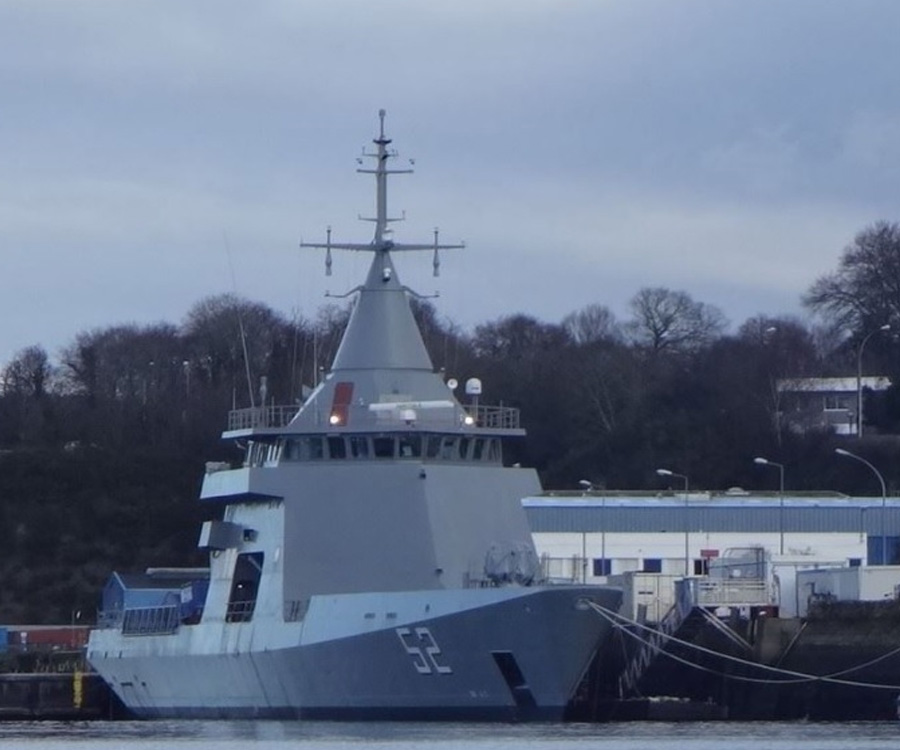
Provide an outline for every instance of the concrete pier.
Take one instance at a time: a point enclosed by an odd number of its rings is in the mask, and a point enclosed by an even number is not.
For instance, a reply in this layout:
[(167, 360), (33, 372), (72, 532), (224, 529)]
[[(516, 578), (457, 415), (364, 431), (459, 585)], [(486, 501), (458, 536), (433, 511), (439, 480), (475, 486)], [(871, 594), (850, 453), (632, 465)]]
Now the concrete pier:
[(0, 720), (71, 720), (113, 718), (117, 712), (110, 691), (97, 674), (77, 671), (70, 673), (0, 673)]

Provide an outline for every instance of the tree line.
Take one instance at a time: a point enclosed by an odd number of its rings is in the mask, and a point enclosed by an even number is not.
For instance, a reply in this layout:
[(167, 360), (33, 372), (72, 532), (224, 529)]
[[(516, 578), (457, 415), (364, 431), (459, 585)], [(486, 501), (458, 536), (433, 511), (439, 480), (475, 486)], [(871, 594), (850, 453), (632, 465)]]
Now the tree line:
[[(855, 374), (860, 342), (886, 323), (900, 333), (900, 226), (882, 221), (863, 230), (843, 252), (837, 270), (814, 281), (802, 300), (812, 318), (757, 315), (730, 332), (723, 312), (679, 290), (640, 288), (621, 321), (602, 303), (591, 304), (552, 324), (519, 312), (482, 324), (469, 333), (440, 315), (430, 303), (413, 300), (413, 308), (435, 366), (461, 382), (475, 375), (484, 382), (483, 401), (519, 407), (528, 435), (507, 447), (506, 460), (537, 467), (546, 488), (574, 489), (582, 479), (610, 489), (665, 489), (655, 469), (665, 467), (690, 477), (691, 487), (776, 489), (777, 477), (752, 463), (757, 455), (785, 464), (787, 490), (838, 490), (853, 494), (878, 494), (866, 469), (834, 457), (834, 448), (847, 442), (827, 431), (796, 432), (784, 418), (779, 379)], [(350, 312), (348, 307), (324, 306), (313, 320), (286, 316), (261, 303), (226, 294), (200, 300), (179, 324), (117, 325), (81, 333), (54, 358), (37, 344), (18, 352), (0, 373), (0, 574), (7, 583), (0, 591), (0, 621), (69, 621), (78, 611), (89, 617), (109, 570), (200, 562), (195, 549), (198, 520), (215, 512), (195, 502), (205, 460), (237, 461), (236, 449), (218, 440), (229, 409), (255, 403), (299, 404), (331, 362)], [(853, 447), (882, 469), (891, 489), (900, 487), (900, 469), (895, 469), (900, 429), (900, 390), (895, 384), (884, 394), (867, 394), (866, 437)], [(866, 342), (865, 374), (885, 374), (900, 384), (900, 349), (889, 331)]]

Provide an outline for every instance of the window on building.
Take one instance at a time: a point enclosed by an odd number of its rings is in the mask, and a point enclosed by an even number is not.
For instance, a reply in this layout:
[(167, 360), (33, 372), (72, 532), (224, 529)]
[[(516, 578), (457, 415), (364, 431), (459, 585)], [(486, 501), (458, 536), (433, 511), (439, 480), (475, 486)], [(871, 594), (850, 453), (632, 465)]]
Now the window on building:
[(662, 559), (658, 558), (644, 558), (643, 563), (642, 572), (651, 573), (662, 573)]
[(848, 563), (850, 567), (862, 567), (862, 558), (849, 558)]
[(698, 558), (693, 560), (693, 575), (703, 576), (708, 575), (709, 569), (709, 558)]
[(845, 411), (849, 409), (849, 398), (844, 395), (835, 395), (833, 394), (824, 396), (824, 411)]
[(607, 558), (593, 558), (593, 576), (606, 576), (611, 575), (611, 560)]

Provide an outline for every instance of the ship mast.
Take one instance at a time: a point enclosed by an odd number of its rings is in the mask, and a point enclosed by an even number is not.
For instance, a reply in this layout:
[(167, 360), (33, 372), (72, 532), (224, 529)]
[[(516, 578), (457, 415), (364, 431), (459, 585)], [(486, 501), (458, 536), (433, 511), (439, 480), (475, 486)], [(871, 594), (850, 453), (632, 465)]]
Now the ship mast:
[(431, 244), (395, 243), (390, 237), (391, 232), (389, 224), (403, 219), (388, 217), (387, 206), (387, 175), (412, 173), (413, 169), (388, 169), (387, 164), (390, 158), (397, 158), (397, 151), (387, 149), (392, 140), (385, 135), (384, 124), (386, 111), (382, 108), (379, 112), (380, 125), (379, 134), (373, 141), (376, 147), (374, 152), (363, 152), (362, 156), (375, 160), (375, 168), (358, 168), (357, 173), (374, 174), (376, 181), (376, 217), (360, 217), (361, 220), (373, 222), (375, 227), (373, 240), (369, 243), (332, 243), (331, 238), (331, 228), (328, 229), (326, 243), (310, 243), (300, 242), (300, 247), (326, 249), (326, 274), (331, 276), (331, 250), (365, 251), (387, 253), (391, 251), (411, 251), (430, 250), (434, 252), (433, 267), (435, 276), (439, 276), (439, 250), (464, 248), (465, 244), (439, 244), (438, 229), (434, 229), (434, 240)]

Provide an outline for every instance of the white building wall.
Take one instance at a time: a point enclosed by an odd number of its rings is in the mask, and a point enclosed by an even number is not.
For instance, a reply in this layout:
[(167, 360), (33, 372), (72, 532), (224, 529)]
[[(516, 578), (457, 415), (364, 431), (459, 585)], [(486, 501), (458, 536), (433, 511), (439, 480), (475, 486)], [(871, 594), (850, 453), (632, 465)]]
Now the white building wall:
[[(610, 576), (618, 577), (643, 571), (648, 560), (661, 560), (659, 578), (650, 586), (651, 577), (627, 577), (618, 581), (634, 580), (644, 593), (636, 592), (628, 608), (635, 615), (639, 604), (647, 605), (649, 620), (674, 602), (674, 592), (659, 592), (658, 586), (685, 575), (685, 534), (675, 532), (655, 533), (547, 532), (534, 534), (537, 551), (543, 560), (545, 572), (554, 580), (593, 583), (617, 582), (606, 577), (594, 575), (594, 561), (606, 557), (610, 562)], [(822, 568), (845, 568), (855, 584), (844, 583), (841, 596), (856, 598), (860, 590), (855, 571), (862, 569), (851, 565), (866, 565), (867, 537), (857, 532), (839, 533), (792, 533), (784, 536), (785, 555), (780, 555), (781, 537), (779, 533), (739, 532), (715, 533), (699, 532), (688, 535), (689, 576), (695, 575), (695, 561), (710, 557), (722, 557), (727, 550), (760, 547), (766, 550), (768, 579), (783, 617), (803, 616), (809, 592), (798, 585), (797, 573)], [(876, 576), (871, 584), (874, 591), (884, 591), (889, 584)]]
[(900, 593), (900, 566), (880, 566), (876, 567), (858, 569), (859, 575), (859, 599), (872, 601), (890, 598), (897, 598)]
[[(544, 532), (533, 534), (538, 554), (552, 561), (561, 560), (556, 577), (596, 583), (603, 582), (603, 577), (593, 575), (593, 560), (605, 557), (611, 561), (611, 575), (642, 570), (646, 560), (662, 560), (661, 574), (684, 576), (685, 564), (685, 535), (677, 532), (654, 533)], [(786, 565), (811, 566), (823, 563), (849, 565), (851, 560), (866, 564), (866, 537), (857, 533), (792, 533), (785, 538), (785, 554), (780, 556), (780, 535), (776, 533), (746, 533), (738, 532), (716, 533), (699, 532), (688, 535), (689, 574), (694, 575), (694, 561), (711, 556), (722, 556), (726, 549), (760, 547), (766, 550), (772, 562)], [(584, 559), (588, 565), (581, 566)]]
[(900, 566), (879, 566), (870, 568), (838, 568), (801, 571), (797, 573), (798, 605), (798, 614), (803, 617), (807, 614), (810, 597), (817, 595), (829, 595), (841, 601), (878, 601), (897, 597), (900, 592)]

